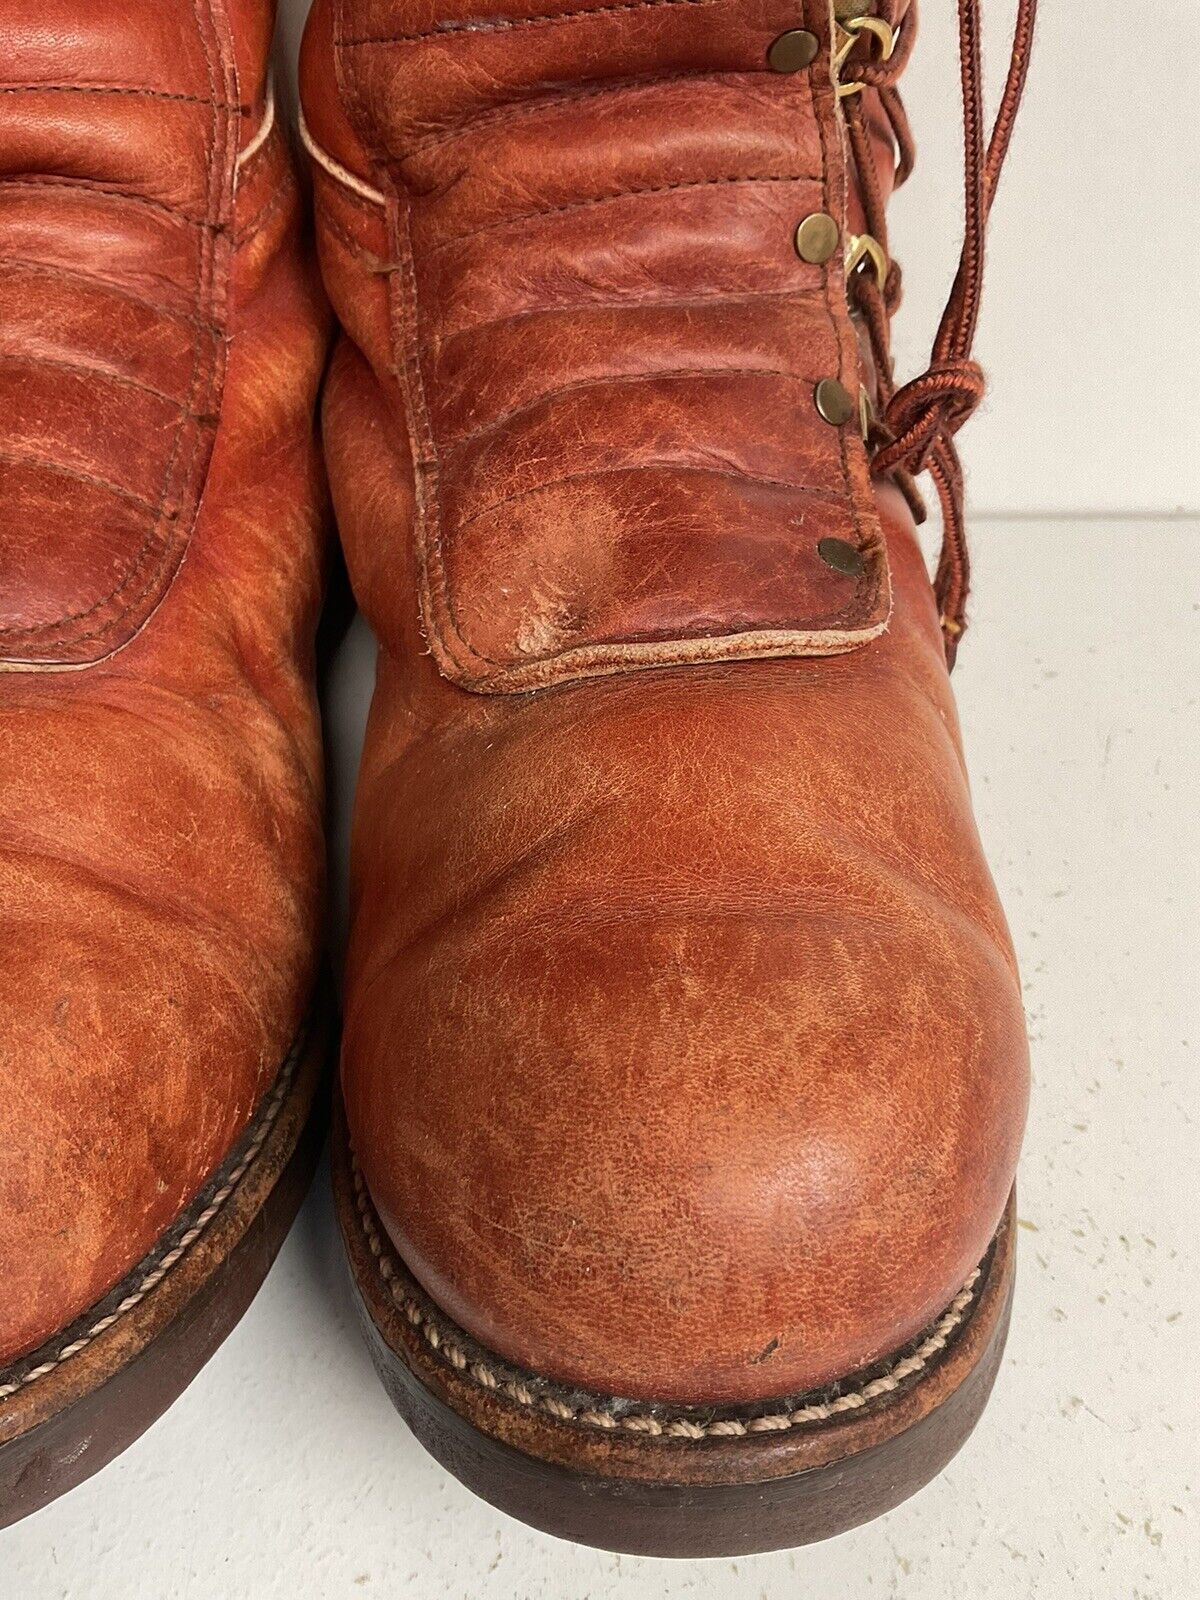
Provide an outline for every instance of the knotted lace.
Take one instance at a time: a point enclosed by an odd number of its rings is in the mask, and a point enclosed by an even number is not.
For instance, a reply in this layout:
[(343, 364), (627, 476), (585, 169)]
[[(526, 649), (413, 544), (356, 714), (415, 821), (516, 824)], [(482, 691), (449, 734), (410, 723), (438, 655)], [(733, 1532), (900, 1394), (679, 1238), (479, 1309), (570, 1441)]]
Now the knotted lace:
[[(964, 125), (965, 223), (963, 245), (953, 286), (940, 322), (927, 371), (899, 388), (893, 383), (889, 320), (900, 302), (901, 274), (887, 251), (886, 209), (877, 176), (862, 94), (851, 95), (842, 102), (868, 230), (883, 248), (891, 265), (882, 285), (869, 270), (854, 274), (851, 290), (869, 334), (883, 415), (872, 430), (875, 472), (892, 473), (920, 521), (925, 513), (912, 477), (927, 470), (936, 485), (942, 509), (943, 537), (934, 586), (950, 661), (965, 627), (969, 574), (961, 469), (953, 437), (979, 404), (985, 388), (983, 371), (971, 357), (981, 300), (986, 226), (1026, 80), (1031, 52), (1037, 0), (1019, 0), (1009, 66), (999, 108), (990, 133), (985, 134), (981, 56), (982, 0), (957, 0)], [(866, 38), (842, 67), (841, 82), (875, 90), (893, 134), (897, 152), (896, 187), (911, 173), (916, 150), (896, 83), (911, 55), (917, 31), (917, 0), (912, 0), (902, 18), (902, 0), (879, 0), (876, 13), (896, 31), (896, 45), (888, 61), (870, 61)]]

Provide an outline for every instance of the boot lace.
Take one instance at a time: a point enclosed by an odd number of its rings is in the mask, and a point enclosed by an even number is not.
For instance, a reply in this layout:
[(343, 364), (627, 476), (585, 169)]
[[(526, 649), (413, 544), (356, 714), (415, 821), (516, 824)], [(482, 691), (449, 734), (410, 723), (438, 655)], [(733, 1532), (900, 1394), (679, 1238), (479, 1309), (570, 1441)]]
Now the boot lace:
[(874, 360), (881, 413), (868, 427), (875, 473), (892, 475), (920, 522), (926, 514), (913, 477), (927, 470), (941, 502), (943, 533), (934, 586), (949, 662), (965, 628), (970, 569), (965, 526), (963, 476), (953, 437), (982, 400), (986, 379), (971, 354), (980, 308), (987, 222), (1023, 92), (1031, 54), (1037, 0), (1018, 0), (1010, 61), (996, 119), (985, 134), (981, 60), (982, 0), (957, 0), (964, 134), (965, 235), (956, 273), (925, 372), (898, 388), (893, 379), (889, 322), (901, 299), (901, 271), (888, 254), (885, 206), (874, 161), (862, 91), (872, 88), (890, 125), (897, 150), (896, 187), (911, 174), (916, 149), (896, 83), (911, 56), (917, 33), (917, 0), (879, 0), (871, 15), (850, 16), (839, 22), (835, 61), (850, 147), (870, 237), (851, 253), (850, 300), (863, 319)]

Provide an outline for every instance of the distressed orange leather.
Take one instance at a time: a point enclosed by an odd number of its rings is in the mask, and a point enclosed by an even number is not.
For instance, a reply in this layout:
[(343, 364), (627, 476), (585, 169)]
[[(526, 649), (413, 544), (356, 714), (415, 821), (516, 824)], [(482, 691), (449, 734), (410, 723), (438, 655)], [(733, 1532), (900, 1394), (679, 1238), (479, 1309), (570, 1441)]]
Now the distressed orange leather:
[[(972, 820), (939, 616), (906, 501), (859, 434), (859, 382), (883, 403), (891, 387), (846, 296), (844, 250), (889, 188), (896, 157), (884, 89), (861, 96), (875, 197), (865, 197), (835, 90), (829, 0), (651, 0), (604, 6), (569, 0), (316, 0), (300, 68), (324, 275), (343, 328), (326, 391), (323, 427), (335, 504), (356, 594), (380, 639), (380, 665), (357, 798), (342, 1083), (354, 1149), (390, 1236), (437, 1303), (482, 1343), (535, 1373), (617, 1396), (696, 1403), (759, 1399), (826, 1383), (904, 1344), (946, 1305), (986, 1249), (1011, 1188), (1026, 1100), (1027, 1058), (1019, 986), (1007, 933)], [(793, 231), (818, 208), (836, 222), (840, 247), (823, 266), (799, 259)], [(796, 27), (816, 36), (811, 67), (771, 72), (771, 43)], [(814, 386), (833, 376), (856, 403), (840, 426), (819, 414)]]
[(300, 194), (265, 79), (274, 9), (262, 0), (8, 0), (0, 13), (0, 1071), (0, 1362), (36, 1346), (94, 1301), (140, 1259), (222, 1161), (278, 1071), (308, 1006), (315, 973), (322, 870), (321, 769), (311, 649), (321, 587), (324, 487), (311, 418), (325, 349), (325, 303), (303, 245)]

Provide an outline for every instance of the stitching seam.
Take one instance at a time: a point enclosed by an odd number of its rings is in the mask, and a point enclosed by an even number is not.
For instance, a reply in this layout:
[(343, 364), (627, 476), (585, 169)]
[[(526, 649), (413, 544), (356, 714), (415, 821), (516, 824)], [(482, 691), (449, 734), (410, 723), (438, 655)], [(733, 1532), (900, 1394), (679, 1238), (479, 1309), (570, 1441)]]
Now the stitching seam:
[[(233, 175), (218, 171), (227, 163), (227, 147), (231, 139), (230, 117), (219, 118), (214, 44), (220, 55), (222, 40), (216, 36), (216, 24), (211, 2), (204, 13), (210, 28), (206, 29), (200, 11), (201, 0), (193, 0), (192, 8), (205, 59), (211, 90), (210, 140), (206, 176), (206, 216), (202, 224), (199, 268), (194, 306), (198, 318), (201, 303), (213, 308), (216, 294), (216, 252), (221, 225), (221, 212)], [(181, 489), (189, 483), (205, 432), (199, 420), (210, 413), (219, 375), (223, 375), (224, 344), (219, 337), (207, 353), (198, 339), (195, 344), (184, 419), (175, 437), (162, 482), (161, 506), (165, 508), (171, 484), (177, 480)], [(167, 568), (170, 541), (164, 538), (161, 551), (142, 587), (107, 621), (83, 635), (59, 643), (75, 647), (110, 633), (153, 592)], [(157, 530), (157, 517), (125, 576), (106, 601), (88, 608), (91, 615), (125, 591), (137, 574)], [(195, 421), (185, 458), (180, 456), (188, 421)], [(228, 104), (238, 104), (236, 80)], [(203, 405), (197, 405), (197, 389), (203, 383)], [(179, 562), (167, 579), (170, 585)], [(186, 542), (178, 560), (186, 554)]]
[(657, 196), (724, 186), (775, 183), (799, 183), (820, 181), (815, 174), (792, 174), (786, 175), (731, 176), (682, 181), (666, 185), (635, 187), (566, 204), (521, 212), (440, 241), (429, 248), (430, 256), (461, 242), (528, 221), (542, 218), (576, 213), (632, 197), (643, 196)]
[(524, 1408), (543, 1412), (556, 1420), (611, 1432), (621, 1431), (649, 1436), (693, 1440), (777, 1433), (830, 1420), (898, 1390), (904, 1383), (925, 1371), (966, 1318), (982, 1276), (982, 1267), (976, 1267), (945, 1311), (913, 1351), (895, 1361), (875, 1377), (835, 1397), (764, 1415), (731, 1416), (700, 1423), (691, 1416), (638, 1407), (616, 1413), (616, 1397), (593, 1397), (590, 1404), (574, 1404), (552, 1393), (536, 1391), (521, 1380), (508, 1378), (483, 1361), (474, 1360), (442, 1330), (417, 1299), (396, 1282), (397, 1262), (388, 1252), (372, 1215), (373, 1207), (355, 1156), (350, 1154), (356, 1205), (362, 1233), (392, 1302), (428, 1346), (445, 1364), (486, 1392), (498, 1394)]
[[(393, 367), (402, 378), (400, 385), (413, 452), (416, 546), (423, 629), (426, 617), (442, 648), (461, 670), (465, 665), (456, 654), (455, 643), (460, 638), (451, 610), (441, 544), (441, 504), (437, 446), (430, 414), (421, 357), (420, 310), (411, 233), (411, 201), (406, 193), (403, 199), (403, 234), (400, 225), (401, 197), (388, 169), (377, 162), (386, 185), (386, 221), (396, 269), (388, 275), (389, 327)], [(344, 51), (345, 0), (334, 0), (334, 42), (336, 70), (341, 84), (344, 64), (344, 97), (352, 113), (361, 121), (362, 85), (358, 57)], [(437, 611), (438, 597), (450, 620), (455, 640), (449, 640)], [(464, 638), (460, 644), (470, 660), (481, 660)], [(432, 520), (432, 545), (428, 537)]]
[(622, 312), (628, 310), (664, 311), (682, 309), (701, 310), (732, 305), (752, 304), (765, 300), (782, 301), (805, 300), (821, 294), (818, 286), (799, 283), (786, 289), (754, 291), (730, 294), (719, 291), (708, 295), (682, 296), (630, 296), (611, 299), (584, 299), (568, 304), (547, 304), (469, 324), (450, 333), (437, 336), (422, 347), (423, 351), (436, 350), (443, 352), (456, 341), (518, 324), (537, 317), (597, 312)]
[[(549, 672), (577, 658), (575, 648), (554, 653), (527, 664), (489, 655), (472, 644), (459, 626), (445, 558), (441, 472), (438, 447), (425, 390), (419, 301), (412, 236), (412, 202), (407, 193), (402, 199), (387, 167), (375, 154), (387, 184), (389, 229), (401, 269), (390, 281), (402, 284), (392, 306), (393, 363), (406, 380), (401, 385), (414, 446), (414, 478), (418, 560), (423, 610), (427, 610), (430, 629), (447, 658), (463, 672), (485, 668), (484, 676), (493, 679), (519, 673), (528, 664)], [(881, 556), (868, 579), (857, 582), (852, 600), (821, 631), (827, 637), (839, 627), (856, 627), (874, 606), (881, 586)], [(349, 46), (362, 41), (344, 38), (344, 0), (338, 0), (334, 21), (334, 46), (344, 64), (354, 109), (361, 118), (362, 92), (360, 57), (346, 53)], [(858, 544), (862, 544), (862, 528), (850, 475), (845, 430), (841, 430), (837, 448), (851, 520)], [(828, 210), (831, 192), (831, 156), (811, 82), (808, 91), (823, 150), (821, 189)], [(827, 271), (825, 300), (833, 337), (840, 353), (839, 371), (845, 369), (846, 353), (840, 334)], [(722, 0), (637, 0), (636, 4), (606, 8), (621, 11), (671, 4), (718, 4)], [(628, 660), (629, 648), (618, 643), (600, 647), (600, 660)], [(398, 362), (397, 322), (403, 331), (403, 363)], [(567, 18), (597, 14), (591, 11), (562, 14)], [(820, 24), (822, 33), (829, 32), (830, 18)], [(844, 213), (844, 191), (839, 191), (840, 208)], [(796, 628), (773, 631), (796, 635)], [(808, 0), (810, 8), (828, 0)], [(680, 659), (699, 659), (694, 651)], [(687, 636), (677, 643), (695, 645)], [(589, 658), (594, 647), (581, 647)], [(401, 235), (399, 208), (404, 212)]]
[(81, 178), (77, 179), (27, 176), (0, 178), (0, 187), (7, 188), (41, 190), (63, 190), (67, 192), (101, 196), (149, 208), (179, 223), (200, 230), (208, 230), (216, 225), (212, 220), (194, 216), (183, 209), (155, 197)]
[[(212, 107), (214, 103), (209, 97), (162, 91), (140, 86), (86, 85), (51, 82), (26, 82), (28, 83), (0, 85), (0, 94), (31, 93), (58, 93), (136, 97), (208, 107)], [(249, 108), (242, 106), (217, 103), (216, 110), (234, 110), (244, 114)]]
[[(27, 465), (35, 469), (44, 470), (106, 491), (129, 502), (152, 517), (156, 516), (161, 508), (159, 504), (113, 481), (82, 471), (32, 452), (19, 452), (0, 449), (0, 461), (11, 466)], [(0, 628), (0, 634), (17, 634), (30, 631), (37, 631), (47, 624), (36, 624), (30, 629), (7, 626)]]
[(129, 375), (108, 369), (101, 365), (48, 356), (32, 352), (25, 352), (0, 348), (0, 362), (42, 366), (65, 372), (99, 379), (149, 395), (165, 402), (178, 409), (182, 408), (182, 401), (159, 388)]
[[(633, 373), (604, 374), (564, 384), (536, 395), (528, 401), (499, 414), (494, 418), (470, 431), (453, 438), (448, 442), (446, 454), (452, 453), (546, 404), (576, 394), (599, 388), (628, 386), (685, 379), (764, 378), (788, 381), (812, 388), (814, 380), (801, 374), (770, 367), (715, 366), (674, 368)], [(689, 470), (708, 470), (686, 464)]]
[(239, 249), (250, 239), (261, 232), (267, 222), (294, 200), (294, 194), (286, 182), (271, 194), (270, 198), (231, 236), (235, 249)]
[[(363, 249), (350, 233), (337, 221), (331, 208), (321, 207), (317, 224), (319, 240), (327, 233), (352, 256), (359, 261), (370, 275), (386, 277), (398, 273), (401, 269), (398, 263), (389, 263), (373, 253)], [(394, 362), (389, 369), (393, 373), (397, 371)]]
[[(149, 526), (124, 575), (110, 592), (82, 610), (33, 628), (3, 629), (0, 633), (52, 635), (69, 624), (85, 621), (124, 595), (141, 571), (163, 520), (176, 520), (179, 508), (166, 512), (169, 491), (173, 483), (185, 432), (191, 431), (190, 446), (180, 468), (180, 486), (184, 488), (190, 479), (205, 431), (199, 419), (208, 415), (223, 368), (224, 351), (220, 332), (201, 309), (213, 310), (216, 293), (215, 273), (217, 236), (221, 230), (221, 210), (232, 175), (222, 174), (217, 184), (218, 165), (228, 165), (226, 148), (231, 138), (229, 111), (240, 104), (235, 71), (230, 68), (232, 95), (220, 98), (213, 54), (214, 42), (202, 19), (199, 0), (192, 0), (192, 12), (212, 92), (205, 102), (210, 108), (205, 218), (197, 220), (164, 206), (160, 208), (197, 226), (200, 231), (200, 252), (191, 320), (198, 329), (211, 328), (211, 346), (206, 353), (202, 339), (194, 339), (187, 395), (163, 474), (158, 504)], [(162, 548), (144, 584), (108, 620), (85, 633), (50, 639), (46, 648), (68, 652), (114, 631), (153, 591), (166, 570), (170, 547), (170, 535), (160, 541)], [(211, 29), (216, 26), (210, 5), (205, 13)], [(203, 380), (203, 405), (197, 405), (197, 389)]]
[(412, 33), (344, 38), (338, 41), (345, 48), (413, 42), (451, 37), (461, 34), (480, 34), (567, 23), (590, 18), (681, 5), (704, 7), (720, 4), (720, 0), (630, 0), (626, 3), (579, 8), (554, 14), (542, 14), (523, 18), (449, 21), (436, 28)]
[[(807, 78), (806, 85), (822, 152), (823, 178), (823, 209), (833, 214), (836, 200), (836, 216), (840, 238), (845, 238), (847, 226), (847, 200), (845, 176), (845, 152), (840, 138), (835, 152), (831, 148), (817, 93), (817, 79), (815, 74)], [(849, 330), (849, 316), (844, 304), (844, 275), (839, 265), (833, 270), (826, 268), (824, 276), (826, 305), (832, 337), (839, 354), (839, 378), (844, 384), (850, 376), (851, 392), (857, 394), (858, 377), (847, 373), (847, 342), (839, 325), (838, 312), (845, 310), (844, 321)], [(842, 469), (842, 478), (856, 545), (862, 547), (864, 541), (855, 485), (851, 479), (847, 428), (838, 429), (837, 449)], [(810, 16), (819, 6), (822, 11), (820, 39), (832, 25), (829, 0), (808, 0)], [(831, 67), (822, 85), (823, 98), (832, 101), (831, 114), (836, 123), (839, 114)], [(873, 585), (863, 594), (862, 608), (864, 616), (874, 604), (880, 588), (880, 567), (877, 563)], [(817, 18), (813, 16), (809, 26), (817, 28)], [(835, 158), (843, 163), (840, 168), (834, 166)], [(843, 299), (840, 304), (837, 298), (839, 288)], [(886, 555), (881, 554), (880, 562), (886, 562)], [(835, 254), (834, 261), (840, 263), (840, 256)]]
[(39, 275), (61, 277), (95, 286), (108, 293), (169, 319), (195, 326), (212, 335), (219, 336), (220, 330), (213, 324), (197, 318), (195, 314), (178, 310), (147, 298), (101, 275), (76, 267), (70, 267), (21, 256), (9, 255), (0, 258), (0, 271), (13, 270)]
[(513, 103), (501, 104), (473, 113), (465, 125), (449, 127), (411, 141), (406, 149), (408, 158), (440, 151), (446, 146), (475, 135), (497, 125), (506, 131), (541, 116), (552, 116), (557, 112), (597, 98), (614, 97), (683, 84), (690, 85), (701, 81), (742, 84), (749, 78), (761, 78), (761, 72), (713, 71), (701, 69), (607, 79), (604, 83), (570, 89)]
[(110, 1312), (96, 1321), (79, 1337), (66, 1346), (51, 1359), (41, 1363), (17, 1379), (0, 1384), (0, 1401), (55, 1370), (84, 1349), (142, 1302), (179, 1262), (222, 1209), (259, 1154), (276, 1121), (296, 1074), (307, 1037), (307, 1029), (302, 1029), (281, 1071), (274, 1091), (260, 1114), (260, 1122), (245, 1152), (179, 1240), (149, 1266), (134, 1289)]
[[(641, 461), (609, 467), (596, 467), (542, 480), (527, 488), (485, 505), (456, 522), (459, 531), (507, 506), (574, 482), (584, 482), (599, 478), (652, 473), (694, 475), (732, 480), (739, 483), (778, 489), (837, 503), (844, 497), (836, 490), (829, 490), (741, 470), (663, 459)], [(833, 621), (843, 619), (840, 613)]]

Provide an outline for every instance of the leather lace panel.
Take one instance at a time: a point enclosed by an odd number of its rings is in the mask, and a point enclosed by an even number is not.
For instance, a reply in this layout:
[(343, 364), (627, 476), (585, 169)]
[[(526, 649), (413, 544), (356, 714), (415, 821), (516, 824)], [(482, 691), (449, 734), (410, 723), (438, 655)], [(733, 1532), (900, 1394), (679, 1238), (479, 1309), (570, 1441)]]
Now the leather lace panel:
[[(653, 0), (605, 6), (460, 0), (430, 8), (381, 3), (353, 8), (353, 31), (338, 17), (340, 64), (351, 113), (372, 155), (391, 223), (393, 358), (402, 383), (418, 478), (418, 544), (425, 629), (442, 671), (471, 689), (510, 691), (638, 666), (848, 651), (880, 633), (891, 609), (887, 567), (858, 419), (832, 426), (817, 412), (816, 384), (835, 377), (857, 398), (860, 366), (839, 255), (823, 266), (801, 261), (792, 242), (797, 222), (819, 209), (845, 224), (846, 170), (830, 66), (830, 10), (825, 0)], [(802, 19), (823, 42), (812, 71), (784, 77), (765, 69), (770, 40)], [(855, 547), (858, 571), (837, 570), (817, 550), (830, 537)]]
[(19, 0), (5, 9), (5, 55), (0, 75), (0, 663), (75, 667), (105, 658), (134, 635), (161, 601), (186, 549), (212, 446), (224, 365), (223, 304), (239, 108), (230, 43), (207, 5), (105, 4), (82, 8), (62, 0)]

